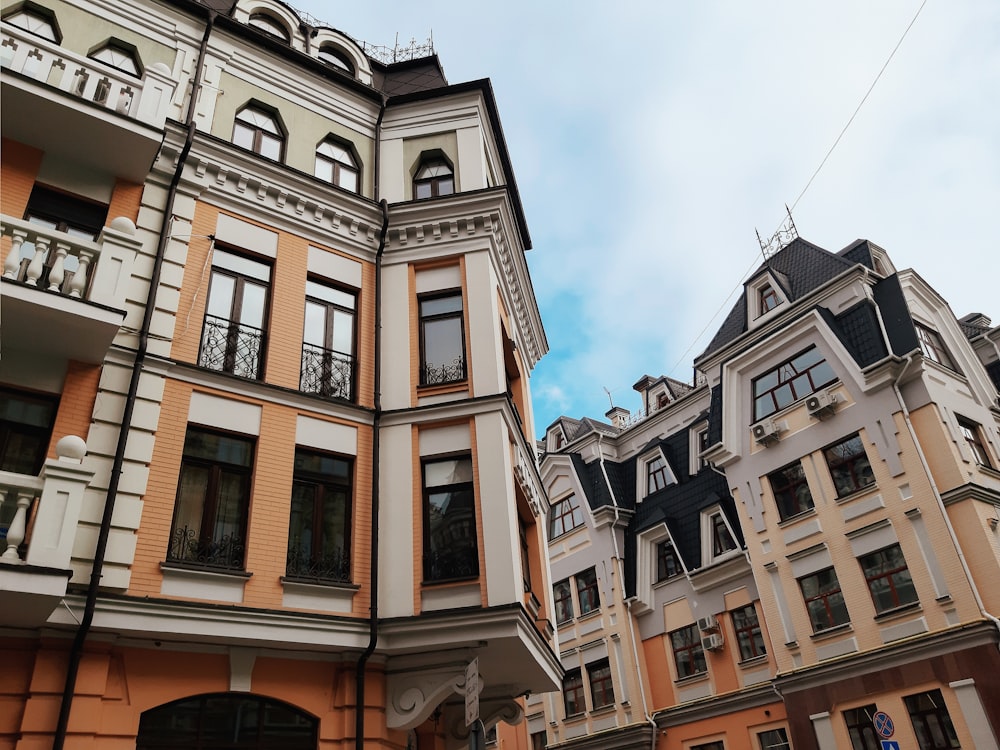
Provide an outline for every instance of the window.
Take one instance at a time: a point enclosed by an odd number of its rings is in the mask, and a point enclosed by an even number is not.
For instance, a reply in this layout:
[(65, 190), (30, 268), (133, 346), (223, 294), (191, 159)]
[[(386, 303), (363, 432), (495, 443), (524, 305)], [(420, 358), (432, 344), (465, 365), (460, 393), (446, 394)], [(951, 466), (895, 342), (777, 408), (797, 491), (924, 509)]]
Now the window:
[(766, 654), (766, 648), (754, 604), (750, 604), (730, 612), (734, 630), (739, 647), (741, 661), (746, 661)]
[(353, 469), (351, 459), (296, 448), (289, 531), (286, 573), (288, 577), (315, 579), (324, 581), (347, 582), (351, 580), (350, 542), (352, 493), (351, 484)]
[(248, 106), (238, 112), (235, 119), (232, 140), (234, 144), (276, 161), (280, 161), (283, 153), (284, 135), (276, 117), (260, 108), (253, 106)]
[(875, 703), (843, 711), (844, 719), (851, 742), (852, 750), (881, 750), (881, 742), (874, 728), (873, 719), (878, 710)]
[[(50, 442), (58, 405), (57, 398), (0, 388), (0, 470), (19, 474), (36, 475), (41, 471)], [(14, 506), (10, 503), (5, 503), (3, 507)]]
[(557, 624), (561, 624), (573, 620), (574, 612), (572, 597), (572, 589), (569, 578), (555, 584), (553, 588)]
[(789, 750), (790, 746), (785, 728), (777, 728), (767, 731), (758, 733), (757, 737), (761, 750)]
[(678, 679), (705, 673), (708, 669), (697, 625), (693, 624), (669, 633), (669, 638), (673, 654)]
[(675, 548), (670, 540), (663, 540), (657, 543), (657, 582), (663, 581), (671, 577), (681, 574), (683, 571)]
[(598, 593), (596, 573), (594, 567), (576, 575), (576, 581), (580, 615), (582, 616), (599, 609), (600, 605)]
[(563, 681), (563, 693), (565, 713), (567, 717), (584, 713), (586, 710), (583, 681), (581, 670), (575, 669), (566, 672)]
[(814, 503), (800, 460), (795, 463), (771, 473), (768, 476), (781, 521), (813, 509)]
[(982, 438), (980, 425), (973, 422), (962, 417), (957, 417), (959, 429), (969, 448), (974, 458), (976, 464), (988, 468), (994, 468)]
[(496, 745), (498, 741), (497, 734), (497, 726), (495, 725), (485, 731), (484, 736), (484, 741), (486, 745)]
[(315, 176), (327, 182), (355, 193), (359, 191), (359, 172), (357, 162), (349, 149), (334, 139), (326, 139), (317, 147), (315, 159)]
[(73, 237), (90, 240), (95, 240), (106, 223), (108, 211), (108, 205), (93, 202), (84, 198), (66, 193), (37, 184), (32, 188), (24, 218), (31, 223), (66, 233)]
[(861, 439), (859, 435), (855, 435), (825, 449), (824, 453), (838, 496), (843, 497), (875, 484), (875, 479)]
[(454, 175), (451, 165), (442, 157), (438, 156), (422, 160), (414, 177), (413, 188), (414, 199), (419, 199), (449, 195), (455, 192)]
[(814, 634), (849, 622), (849, 616), (834, 568), (830, 567), (799, 579), (800, 586), (813, 630)]
[(279, 747), (283, 750), (313, 750), (317, 745), (318, 720), (287, 704), (268, 698), (233, 693), (204, 695), (183, 699), (143, 712), (140, 718), (138, 734), (135, 746), (138, 750), (169, 750), (182, 747), (188, 750), (265, 750)]
[(355, 337), (356, 296), (352, 293), (312, 281), (306, 281), (305, 317), (300, 378), (300, 391), (319, 394), (326, 397), (353, 400), (353, 392), (355, 363), (353, 354)]
[(781, 302), (781, 300), (771, 284), (768, 283), (759, 289), (759, 315), (763, 315), (772, 310)]
[(254, 27), (273, 37), (288, 43), (290, 38), (287, 28), (279, 21), (273, 17), (264, 13), (256, 12), (251, 14), (248, 20), (249, 25)]
[(707, 459), (703, 458), (700, 454), (703, 454), (709, 447), (709, 433), (708, 426), (706, 425), (696, 430), (696, 437), (697, 453), (696, 457), (697, 465), (697, 469), (700, 470), (708, 467), (709, 463)]
[(464, 328), (462, 297), (460, 291), (419, 299), (421, 364), (420, 385), (433, 385), (466, 380)]
[(211, 432), (195, 427), (189, 427), (186, 433), (167, 561), (189, 563), (238, 570), (243, 568), (244, 551), (254, 447), (253, 439)]
[(662, 455), (658, 455), (646, 463), (646, 494), (648, 495), (665, 488), (670, 480), (666, 461)]
[(4, 17), (3, 21), (35, 35), (57, 44), (61, 43), (61, 37), (54, 14), (49, 9), (29, 3), (24, 3), (14, 12)]
[(518, 524), (521, 560), (522, 575), (524, 592), (529, 593), (532, 591), (530, 568), (530, 552), (528, 538), (528, 531), (527, 524), (524, 519), (518, 516)]
[(920, 750), (944, 750), (960, 747), (959, 742), (940, 689), (935, 689), (926, 692), (904, 697), (904, 703), (909, 714)]
[(349, 58), (342, 52), (331, 45), (326, 44), (321, 46), (318, 55), (319, 59), (331, 66), (344, 72), (352, 76), (355, 74), (354, 67)]
[(919, 323), (914, 323), (919, 344), (922, 354), (928, 359), (936, 363), (953, 370), (957, 370), (953, 362), (938, 333), (932, 329)]
[(574, 494), (554, 503), (551, 512), (549, 534), (550, 540), (581, 526), (584, 524), (583, 516)]
[(137, 78), (141, 76), (142, 68), (134, 48), (121, 42), (113, 41), (106, 44), (90, 54), (91, 58)]
[(711, 535), (712, 555), (714, 559), (738, 548), (737, 544), (725, 521), (723, 514), (720, 511), (711, 515), (709, 520)]
[(587, 675), (590, 686), (592, 709), (596, 710), (600, 708), (613, 705), (615, 701), (610, 665), (608, 658), (587, 665)]
[(213, 253), (213, 263), (199, 361), (200, 366), (251, 379), (260, 379), (265, 333), (264, 329), (271, 267), (261, 262), (217, 249)]
[(475, 515), (471, 457), (426, 461), (423, 466), (424, 496), (424, 580), (430, 582), (477, 577), (479, 573), (477, 527)]
[(544, 730), (539, 732), (535, 732), (530, 735), (531, 746), (531, 750), (545, 750), (546, 742), (546, 734)]
[(899, 544), (895, 544), (884, 549), (865, 555), (859, 559), (877, 613), (882, 613), (917, 601), (918, 597)]
[(725, 746), (723, 741), (722, 740), (691, 746), (690, 750), (725, 750)]
[(810, 395), (835, 380), (836, 376), (833, 370), (814, 346), (804, 351), (753, 381), (752, 388), (754, 403), (754, 421), (758, 421)]

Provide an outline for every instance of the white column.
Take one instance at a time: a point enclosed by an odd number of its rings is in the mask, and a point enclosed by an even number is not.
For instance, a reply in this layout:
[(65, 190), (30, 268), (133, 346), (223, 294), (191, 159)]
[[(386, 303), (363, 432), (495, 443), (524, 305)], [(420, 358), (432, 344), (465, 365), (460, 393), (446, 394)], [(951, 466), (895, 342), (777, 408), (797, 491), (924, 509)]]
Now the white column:
[(965, 723), (968, 728), (973, 740), (972, 746), (979, 750), (999, 750), (997, 739), (991, 728), (991, 724), (983, 706), (980, 696), (975, 686), (975, 681), (970, 678), (949, 683), (949, 687), (953, 689), (965, 719)]
[(831, 718), (829, 712), (824, 712), (810, 715), (817, 741), (819, 750), (838, 750), (833, 731)]

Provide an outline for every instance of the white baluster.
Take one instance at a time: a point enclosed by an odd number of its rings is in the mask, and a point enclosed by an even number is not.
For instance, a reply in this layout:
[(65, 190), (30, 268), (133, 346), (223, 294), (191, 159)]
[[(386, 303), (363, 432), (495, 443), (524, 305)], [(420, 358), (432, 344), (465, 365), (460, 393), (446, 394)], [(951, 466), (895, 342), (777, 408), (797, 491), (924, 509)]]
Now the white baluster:
[(60, 291), (65, 275), (65, 267), (64, 269), (65, 258), (70, 248), (69, 245), (62, 243), (57, 243), (55, 251), (55, 259), (50, 270), (49, 277), (49, 284), (48, 289), (51, 291)]
[(50, 240), (39, 236), (35, 241), (35, 253), (28, 267), (26, 277), (26, 283), (35, 287), (44, 269), (44, 262), (48, 253)]
[(20, 267), (20, 254), (22, 245), (27, 236), (26, 232), (19, 230), (12, 231), (12, 242), (11, 249), (5, 259), (3, 276), (6, 278), (16, 279), (19, 273)]
[(81, 298), (87, 286), (89, 267), (93, 256), (92, 252), (80, 249), (79, 254), (79, 266), (70, 284), (70, 296), (76, 298)]
[(0, 557), (0, 559), (20, 561), (18, 550), (19, 545), (24, 541), (26, 533), (27, 512), (32, 500), (32, 495), (19, 490), (18, 495), (16, 512), (7, 532), (7, 549)]

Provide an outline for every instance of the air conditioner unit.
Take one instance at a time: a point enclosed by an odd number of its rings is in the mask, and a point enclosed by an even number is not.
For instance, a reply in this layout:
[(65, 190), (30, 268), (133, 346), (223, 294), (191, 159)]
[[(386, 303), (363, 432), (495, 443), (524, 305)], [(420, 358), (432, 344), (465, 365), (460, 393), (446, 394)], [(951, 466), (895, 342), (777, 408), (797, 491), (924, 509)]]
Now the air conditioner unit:
[(784, 423), (778, 423), (771, 419), (767, 418), (753, 425), (751, 429), (754, 440), (759, 444), (766, 446), (780, 439), (780, 432)]
[(712, 633), (702, 637), (701, 641), (703, 649), (710, 651), (716, 651), (722, 649), (724, 642), (723, 635), (716, 633)]
[(709, 615), (704, 617), (698, 618), (697, 623), (699, 630), (703, 632), (713, 632), (718, 630), (718, 621), (714, 615)]
[(806, 398), (806, 406), (808, 413), (812, 416), (822, 419), (833, 414), (835, 412), (838, 401), (837, 395), (825, 392), (818, 392)]

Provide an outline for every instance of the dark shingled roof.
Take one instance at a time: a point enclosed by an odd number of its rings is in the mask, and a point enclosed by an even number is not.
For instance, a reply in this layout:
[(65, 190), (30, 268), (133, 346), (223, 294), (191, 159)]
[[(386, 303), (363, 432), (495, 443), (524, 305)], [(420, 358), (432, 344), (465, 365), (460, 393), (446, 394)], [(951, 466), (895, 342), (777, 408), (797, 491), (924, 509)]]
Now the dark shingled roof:
[(836, 317), (825, 308), (818, 308), (821, 314), (860, 367), (864, 368), (886, 357), (888, 353), (878, 322), (874, 304), (867, 300), (858, 303)]
[(880, 311), (893, 354), (903, 356), (916, 349), (919, 345), (914, 325), (897, 274), (893, 274), (875, 284), (873, 288), (874, 299)]
[(999, 392), (1000, 390), (1000, 361), (996, 361), (986, 365), (985, 368), (991, 380)]
[(959, 325), (964, 335), (970, 340), (991, 330), (991, 320), (981, 313), (971, 313), (958, 319)]
[[(769, 269), (783, 287), (787, 284), (785, 291), (790, 297), (789, 301), (794, 302), (856, 264), (852, 261), (812, 244), (800, 237), (789, 243), (758, 268), (750, 278), (751, 281)], [(746, 307), (746, 285), (742, 294), (708, 346), (697, 359), (707, 356), (734, 340), (747, 330)]]
[(875, 266), (872, 250), (873, 244), (866, 240), (860, 239), (838, 252), (837, 254), (852, 263), (858, 263), (864, 265), (870, 269), (874, 270)]
[(385, 66), (372, 61), (374, 87), (391, 97), (442, 88), (448, 85), (437, 54), (430, 56)]

